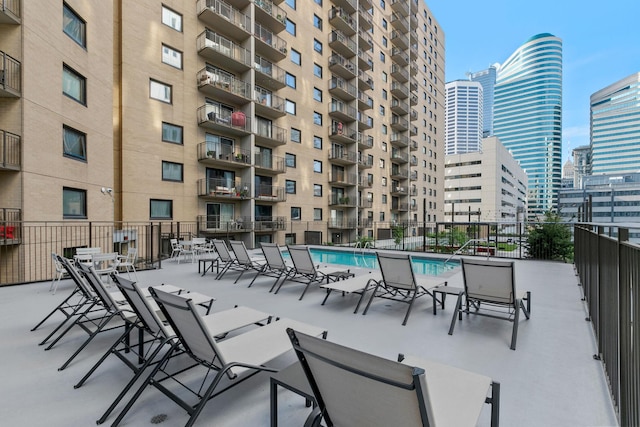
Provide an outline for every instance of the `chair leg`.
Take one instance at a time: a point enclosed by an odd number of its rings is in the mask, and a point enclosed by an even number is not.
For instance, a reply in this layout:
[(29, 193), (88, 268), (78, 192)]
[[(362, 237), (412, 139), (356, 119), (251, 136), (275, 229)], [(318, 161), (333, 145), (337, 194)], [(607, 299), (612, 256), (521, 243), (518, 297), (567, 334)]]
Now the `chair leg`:
[(371, 296), (362, 314), (365, 316), (376, 294), (377, 290), (380, 285), (378, 282), (375, 287)]
[(455, 326), (456, 322), (458, 318), (461, 314), (462, 306), (462, 294), (459, 294), (457, 299), (450, 326), (448, 334), (452, 336)]
[[(530, 318), (531, 308), (531, 292), (527, 290), (526, 297), (521, 302), (521, 306), (524, 314), (528, 320)], [(526, 299), (526, 309), (524, 302)]]
[(491, 405), (491, 427), (499, 427), (500, 400), (500, 382), (492, 382), (491, 386), (492, 390), (490, 401)]
[(414, 291), (407, 311), (404, 319), (402, 325), (405, 326), (408, 320), (410, 313), (412, 309), (413, 304), (416, 298), (417, 291)]
[(57, 371), (61, 371), (65, 369), (75, 358), (95, 337), (98, 333), (102, 332), (104, 328), (118, 313), (114, 312), (104, 319), (102, 319), (99, 325), (95, 331), (89, 335), (89, 336), (73, 354), (69, 358)]
[(518, 333), (519, 318), (520, 306), (523, 302), (520, 300), (516, 300), (515, 316), (514, 317), (513, 323), (514, 323), (512, 331), (512, 338), (510, 347), (512, 350), (516, 350), (517, 333)]

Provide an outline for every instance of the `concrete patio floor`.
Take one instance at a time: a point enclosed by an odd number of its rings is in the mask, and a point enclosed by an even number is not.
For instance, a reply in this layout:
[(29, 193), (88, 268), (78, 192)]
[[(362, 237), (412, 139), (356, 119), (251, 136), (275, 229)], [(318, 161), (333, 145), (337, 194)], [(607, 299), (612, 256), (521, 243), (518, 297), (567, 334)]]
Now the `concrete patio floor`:
[[(447, 300), (446, 309), (433, 316), (430, 296), (417, 300), (407, 326), (400, 325), (407, 305), (383, 300), (375, 300), (366, 316), (352, 313), (359, 296), (332, 294), (324, 307), (320, 305), (325, 293), (317, 288), (311, 290), (298, 302), (303, 286), (293, 283), (283, 286), (278, 295), (267, 292), (274, 279), (261, 277), (248, 289), (252, 275), (246, 274), (238, 284), (233, 284), (236, 274), (229, 274), (217, 282), (212, 274), (201, 277), (197, 271), (197, 264), (164, 262), (161, 269), (138, 273), (140, 285), (172, 284), (215, 297), (214, 311), (243, 305), (326, 328), (330, 340), (394, 360), (401, 353), (434, 360), (488, 376), (501, 383), (500, 421), (502, 426), (617, 426), (617, 422), (600, 362), (593, 359), (596, 348), (590, 323), (585, 321), (586, 310), (572, 265), (537, 261), (516, 261), (517, 287), (532, 290), (532, 315), (530, 320), (521, 318), (516, 351), (509, 350), (511, 323), (478, 316), (466, 316), (457, 325), (453, 337), (447, 334), (454, 303), (453, 299)], [(102, 333), (63, 371), (56, 370), (87, 336), (79, 329), (71, 332), (49, 351), (37, 345), (60, 320), (60, 315), (32, 333), (31, 328), (72, 291), (72, 281), (63, 280), (56, 295), (49, 293), (49, 282), (0, 288), (0, 385), (2, 392), (0, 408), (0, 426), (44, 426), (49, 427), (92, 426), (133, 374), (112, 355), (81, 389), (72, 388), (121, 332), (117, 331)], [(269, 374), (261, 373), (209, 402), (197, 421), (195, 426), (269, 426)], [(148, 388), (122, 422), (123, 426), (155, 426), (153, 416), (166, 415), (163, 426), (183, 426), (188, 418), (184, 410), (153, 388)], [(279, 396), (279, 426), (301, 426), (309, 411), (301, 397), (281, 389)], [(486, 404), (478, 426), (489, 426), (490, 407)], [(295, 360), (291, 351), (274, 362), (283, 367)], [(456, 270), (449, 279), (450, 286), (461, 286), (462, 275)], [(108, 425), (115, 419), (113, 414), (104, 424)]]

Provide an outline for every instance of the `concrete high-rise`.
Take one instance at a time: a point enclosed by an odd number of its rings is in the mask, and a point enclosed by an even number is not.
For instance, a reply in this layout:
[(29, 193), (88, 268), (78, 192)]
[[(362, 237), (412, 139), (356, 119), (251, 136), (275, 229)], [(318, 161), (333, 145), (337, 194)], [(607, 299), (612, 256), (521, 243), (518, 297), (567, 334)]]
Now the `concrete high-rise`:
[(637, 173), (640, 169), (640, 102), (640, 73), (635, 73), (594, 93), (590, 99), (590, 117), (591, 121), (590, 138), (591, 163), (590, 167), (592, 175), (610, 174)]
[(483, 89), (483, 137), (493, 136), (493, 120), (494, 96), (498, 65), (493, 65), (486, 69), (478, 72), (469, 73), (468, 75), (470, 80), (481, 84)]
[(558, 191), (561, 185), (562, 135), (562, 40), (548, 33), (533, 36), (514, 52), (499, 68), (496, 82), (494, 104), (494, 132), (525, 170), (528, 177), (528, 217), (539, 217), (556, 206)]
[(483, 90), (480, 83), (467, 80), (457, 80), (445, 84), (445, 151), (446, 155), (480, 151), (482, 147), (483, 107)]

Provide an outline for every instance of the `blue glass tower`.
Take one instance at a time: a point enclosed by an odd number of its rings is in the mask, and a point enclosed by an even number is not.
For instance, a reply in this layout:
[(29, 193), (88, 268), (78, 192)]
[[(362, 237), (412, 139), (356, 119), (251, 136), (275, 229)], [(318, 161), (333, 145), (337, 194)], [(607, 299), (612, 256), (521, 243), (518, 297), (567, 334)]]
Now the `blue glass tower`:
[(519, 48), (499, 67), (496, 80), (494, 104), (494, 132), (525, 170), (528, 176), (528, 217), (535, 218), (556, 207), (558, 192), (561, 186), (562, 128), (562, 40), (548, 33), (534, 35)]
[(470, 80), (480, 83), (483, 89), (483, 137), (491, 136), (494, 134), (493, 129), (493, 123), (494, 95), (497, 72), (497, 67), (493, 65), (488, 68), (488, 69), (468, 74)]

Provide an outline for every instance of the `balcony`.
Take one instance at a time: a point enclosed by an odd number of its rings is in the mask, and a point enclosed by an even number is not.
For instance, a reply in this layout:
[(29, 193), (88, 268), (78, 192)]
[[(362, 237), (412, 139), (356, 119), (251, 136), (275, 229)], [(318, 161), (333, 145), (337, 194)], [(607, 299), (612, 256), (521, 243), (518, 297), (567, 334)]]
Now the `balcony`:
[(371, 129), (373, 126), (373, 118), (359, 111), (358, 112), (358, 130), (361, 131)]
[(408, 114), (409, 110), (409, 106), (407, 102), (403, 101), (400, 100), (394, 97), (392, 99), (391, 106), (391, 110), (395, 113), (400, 115), (404, 115)]
[(403, 50), (406, 50), (409, 46), (409, 40), (407, 36), (403, 34), (396, 30), (393, 30), (391, 36), (391, 42), (397, 47)]
[(283, 145), (287, 143), (287, 139), (288, 133), (286, 129), (272, 124), (270, 125), (266, 123), (258, 123), (257, 128), (255, 134), (255, 140), (256, 144), (265, 146), (270, 147), (275, 147)]
[(373, 180), (373, 176), (366, 175), (360, 175), (358, 178), (358, 183), (359, 187), (364, 188), (372, 188), (374, 179)]
[(265, 57), (272, 61), (277, 62), (286, 58), (288, 53), (287, 44), (285, 40), (279, 37), (267, 28), (256, 22), (255, 25), (254, 30), (256, 53), (263, 57)]
[(213, 178), (205, 178), (198, 180), (198, 193), (199, 197), (209, 200), (209, 199), (242, 200), (249, 199), (251, 194), (251, 181), (232, 180)]
[(418, 118), (418, 113), (415, 109), (411, 109), (409, 120), (412, 121), (416, 121)]
[(333, 53), (329, 59), (329, 68), (331, 72), (347, 80), (350, 80), (356, 77), (356, 67), (355, 63), (351, 61), (336, 53)]
[(373, 40), (369, 33), (365, 32), (365, 30), (361, 29), (358, 31), (358, 35), (359, 47), (362, 49), (366, 51), (372, 49), (373, 45)]
[(214, 64), (220, 64), (224, 63), (225, 69), (237, 72), (244, 72), (251, 68), (251, 55), (250, 51), (246, 49), (210, 30), (206, 30), (197, 37), (197, 45), (198, 53), (204, 58)]
[(359, 201), (358, 206), (360, 209), (364, 209), (371, 208), (373, 205), (373, 200), (368, 198), (360, 198)]
[(352, 17), (343, 9), (335, 6), (330, 9), (328, 14), (329, 22), (333, 27), (340, 31), (347, 36), (352, 36), (356, 34), (356, 23)]
[(367, 70), (371, 70), (373, 67), (373, 60), (370, 54), (369, 54), (361, 49), (359, 49), (358, 54), (358, 63), (360, 70), (367, 71)]
[(9, 55), (0, 50), (0, 97), (16, 98), (21, 96), (21, 63)]
[(407, 180), (409, 175), (409, 170), (406, 168), (394, 167), (393, 166), (390, 175), (390, 177), (393, 179), (403, 180)]
[(344, 122), (351, 122), (355, 120), (358, 113), (356, 109), (338, 100), (332, 99), (329, 105), (329, 115), (333, 118), (339, 121)]
[(357, 174), (351, 174), (343, 172), (333, 171), (329, 173), (329, 183), (334, 186), (343, 187), (348, 187), (357, 185), (358, 179)]
[(284, 30), (286, 26), (286, 21), (287, 15), (285, 10), (274, 4), (269, 0), (254, 0), (255, 7), (256, 21), (260, 22), (265, 27), (274, 33), (278, 33)]
[(418, 127), (414, 125), (411, 125), (410, 130), (410, 136), (417, 136), (418, 134)]
[(361, 110), (367, 110), (373, 108), (373, 98), (365, 93), (363, 92), (359, 92), (358, 97), (358, 109)]
[(346, 58), (351, 58), (357, 54), (357, 45), (355, 41), (345, 35), (341, 32), (337, 30), (332, 30), (328, 37), (329, 46), (336, 52)]
[(404, 196), (408, 195), (408, 190), (406, 187), (402, 186), (393, 186), (390, 193), (395, 196)]
[(412, 94), (410, 98), (410, 106), (416, 106), (418, 103), (418, 96), (416, 94)]
[(13, 171), (19, 171), (21, 167), (21, 136), (0, 129), (0, 170)]
[(410, 181), (417, 181), (418, 179), (418, 172), (416, 171), (411, 171), (410, 176)]
[(329, 159), (332, 163), (336, 164), (345, 165), (353, 165), (358, 163), (358, 155), (356, 152), (350, 151), (343, 149), (338, 148), (334, 148), (329, 151)]
[(410, 69), (410, 75), (414, 77), (418, 74), (418, 66), (414, 64), (411, 64)]
[(354, 13), (357, 9), (357, 0), (332, 0), (332, 3), (338, 7), (342, 9), (348, 14), (350, 15)]
[(409, 74), (407, 71), (405, 66), (401, 66), (397, 64), (393, 63), (395, 64), (392, 64), (391, 73), (391, 77), (397, 81), (402, 83), (406, 83), (409, 79)]
[(409, 161), (408, 153), (403, 152), (398, 149), (393, 149), (392, 152), (391, 158), (392, 162), (399, 164), (402, 164), (410, 162)]
[(361, 4), (359, 8), (359, 25), (360, 29), (366, 31), (370, 31), (373, 27), (373, 20), (370, 12), (366, 9)]
[(335, 194), (331, 194), (328, 198), (328, 202), (329, 206), (340, 207), (355, 207), (355, 201), (350, 197), (345, 195)]
[(257, 174), (264, 175), (275, 175), (286, 172), (285, 161), (284, 157), (272, 155), (271, 153), (254, 153), (254, 164)]
[(220, 215), (199, 215), (197, 218), (198, 229), (207, 234), (233, 234), (251, 231), (253, 228), (253, 224), (250, 219), (246, 219), (240, 217), (236, 219), (226, 218)]
[(337, 76), (332, 76), (328, 84), (328, 89), (331, 94), (340, 98), (346, 101), (351, 101), (355, 99), (357, 95), (357, 88), (352, 84), (348, 82), (342, 78)]
[(358, 133), (356, 129), (352, 127), (347, 127), (343, 122), (337, 121), (332, 121), (329, 131), (330, 138), (336, 141), (346, 143), (354, 143), (357, 141), (357, 137)]
[(21, 1), (19, 0), (0, 0), (0, 24), (11, 24), (16, 25), (21, 23), (20, 15)]
[[(13, 208), (0, 208), (0, 246), (4, 246), (17, 245), (22, 243), (22, 226), (21, 228), (22, 221), (21, 210)], [(6, 268), (6, 265), (2, 268)]]
[(410, 212), (417, 212), (418, 210), (418, 205), (415, 203), (411, 203), (410, 202), (409, 207)]
[(283, 69), (266, 59), (256, 55), (255, 57), (254, 64), (256, 84), (265, 88), (272, 90), (276, 90), (284, 88), (286, 85), (285, 76), (285, 72)]
[(368, 90), (372, 90), (373, 88), (373, 80), (369, 74), (361, 70), (359, 70), (358, 75), (358, 86), (359, 90), (363, 91)]
[(391, 53), (391, 57), (394, 62), (401, 66), (406, 66), (410, 63), (410, 59), (408, 54), (403, 50), (396, 47), (393, 47)]
[(374, 138), (370, 135), (366, 135), (360, 132), (359, 131), (357, 139), (358, 145), (358, 149), (365, 150), (373, 148), (374, 142)]
[(355, 224), (355, 219), (348, 219), (344, 218), (346, 219), (332, 219), (328, 221), (328, 228), (331, 229), (351, 229), (355, 228), (356, 222)]
[(373, 158), (366, 155), (359, 155), (358, 161), (358, 165), (359, 169), (368, 169), (373, 167)]
[(265, 185), (261, 184), (256, 186), (256, 191), (254, 195), (256, 202), (266, 203), (271, 202), (281, 202), (286, 201), (286, 194), (285, 187), (280, 186)]
[(250, 26), (251, 18), (229, 4), (219, 0), (197, 0), (196, 7), (198, 18), (208, 27), (215, 28), (218, 33), (240, 41), (246, 40), (250, 35)]
[(232, 76), (225, 72), (218, 70), (209, 70), (205, 68), (198, 72), (197, 79), (198, 89), (204, 94), (217, 100), (236, 105), (243, 105), (250, 102), (251, 87), (250, 83), (243, 81)]
[(257, 115), (272, 119), (283, 117), (286, 115), (285, 109), (285, 101), (284, 99), (265, 90), (257, 86), (256, 85), (254, 92), (254, 97), (256, 112)]
[(409, 126), (409, 122), (406, 119), (399, 116), (393, 113), (392, 117), (391, 126), (394, 130), (399, 131), (404, 131), (408, 130)]
[(392, 27), (399, 31), (403, 33), (407, 33), (409, 30), (409, 23), (408, 19), (404, 17), (397, 13), (393, 13), (391, 19), (391, 23)]
[(213, 167), (236, 169), (247, 168), (251, 166), (251, 151), (238, 148), (213, 142), (200, 142), (197, 147), (198, 159), (200, 163)]
[(406, 86), (406, 85), (399, 83), (395, 81), (392, 81), (391, 90), (392, 95), (393, 95), (401, 99), (407, 99), (409, 94), (408, 90)]
[(418, 149), (418, 145), (417, 141), (412, 140), (410, 143), (410, 151), (417, 151)]
[(199, 125), (206, 128), (230, 134), (241, 136), (245, 136), (251, 134), (251, 120), (242, 112), (231, 113), (227, 111), (222, 111), (214, 105), (206, 104), (197, 109), (198, 123)]
[(254, 231), (257, 233), (272, 233), (277, 231), (286, 230), (286, 217), (279, 216), (281, 217), (256, 217), (256, 220), (254, 224)]
[(391, 3), (391, 7), (392, 11), (396, 12), (399, 16), (407, 17), (409, 14), (409, 2), (405, 0), (392, 0)]
[(407, 135), (401, 134), (397, 132), (392, 132), (391, 134), (390, 141), (391, 145), (397, 147), (407, 147), (409, 144), (409, 138)]

